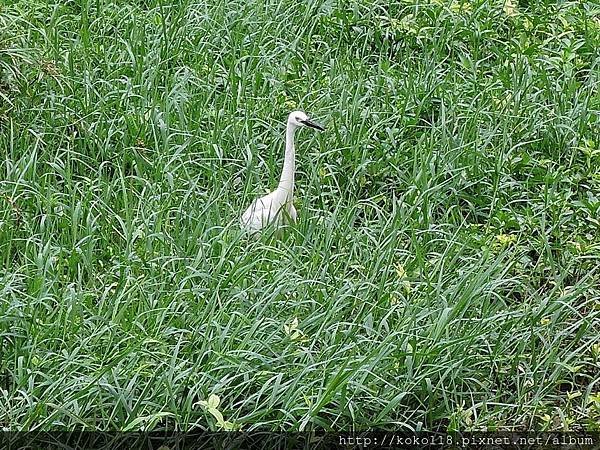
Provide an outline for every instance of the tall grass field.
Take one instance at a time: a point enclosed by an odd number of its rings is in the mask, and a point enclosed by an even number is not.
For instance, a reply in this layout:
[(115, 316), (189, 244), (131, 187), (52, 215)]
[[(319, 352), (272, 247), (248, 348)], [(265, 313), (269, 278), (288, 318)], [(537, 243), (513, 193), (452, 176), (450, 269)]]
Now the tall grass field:
[[(600, 430), (600, 3), (586, 0), (193, 0), (5, 0), (0, 3), (0, 429), (9, 430), (330, 430)], [(250, 239), (240, 228), (239, 217), (251, 200), (277, 187), (283, 159), (285, 123), (290, 110), (301, 109), (328, 128), (323, 134), (301, 129), (296, 135), (296, 225)]]

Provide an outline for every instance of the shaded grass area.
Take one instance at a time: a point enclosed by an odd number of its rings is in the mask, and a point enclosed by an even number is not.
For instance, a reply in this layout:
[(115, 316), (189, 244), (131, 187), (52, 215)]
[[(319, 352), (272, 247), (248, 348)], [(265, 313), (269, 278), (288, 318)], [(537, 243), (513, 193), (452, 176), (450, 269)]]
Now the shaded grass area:
[[(600, 415), (599, 162), (599, 81), (600, 9), (591, 2), (509, 2), (512, 10), (500, 2), (238, 2), (94, 1), (42, 2), (13, 1), (0, 8), (0, 275), (1, 425), (12, 429), (96, 427), (100, 429), (211, 428), (324, 429), (597, 429)], [(328, 133), (298, 135), (298, 225), (279, 238), (246, 239), (238, 230), (238, 215), (251, 199), (276, 185), (281, 164), (283, 120), (297, 107), (326, 123)]]

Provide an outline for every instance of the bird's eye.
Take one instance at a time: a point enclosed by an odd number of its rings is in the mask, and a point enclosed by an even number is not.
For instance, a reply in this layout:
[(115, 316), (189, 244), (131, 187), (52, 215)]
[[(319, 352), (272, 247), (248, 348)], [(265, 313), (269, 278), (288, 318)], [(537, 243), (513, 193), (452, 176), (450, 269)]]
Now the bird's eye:
[(301, 118), (299, 117), (294, 118), (296, 119), (296, 121), (300, 122), (301, 120)]

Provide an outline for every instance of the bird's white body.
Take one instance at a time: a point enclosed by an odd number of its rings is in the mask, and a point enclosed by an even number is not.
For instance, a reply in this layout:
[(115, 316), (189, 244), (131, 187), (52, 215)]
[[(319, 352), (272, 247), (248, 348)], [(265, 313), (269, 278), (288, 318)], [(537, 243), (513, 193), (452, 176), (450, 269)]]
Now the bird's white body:
[(241, 217), (242, 226), (249, 231), (256, 232), (261, 230), (270, 224), (277, 226), (281, 226), (289, 221), (295, 222), (297, 219), (297, 214), (293, 202), (293, 198), (288, 196), (286, 191), (277, 188), (276, 190), (264, 196), (253, 201)]
[(295, 154), (294, 137), (297, 127), (307, 126), (323, 130), (321, 126), (313, 122), (302, 111), (293, 111), (288, 118), (286, 132), (286, 143), (285, 156), (282, 173), (278, 187), (270, 193), (253, 201), (240, 218), (242, 227), (248, 231), (255, 233), (270, 225), (279, 226), (289, 222), (295, 222), (297, 218), (296, 210), (293, 204), (295, 165)]

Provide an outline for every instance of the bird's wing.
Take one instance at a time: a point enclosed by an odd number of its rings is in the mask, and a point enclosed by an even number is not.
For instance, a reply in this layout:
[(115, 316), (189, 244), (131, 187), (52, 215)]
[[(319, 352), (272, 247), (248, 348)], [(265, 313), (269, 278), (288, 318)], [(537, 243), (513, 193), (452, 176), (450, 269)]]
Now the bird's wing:
[(244, 227), (250, 230), (260, 230), (269, 224), (276, 216), (280, 205), (277, 205), (274, 201), (274, 196), (272, 192), (266, 196), (256, 199), (247, 209), (243, 214), (241, 218), (241, 222)]

